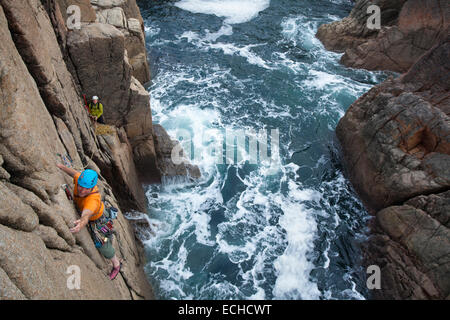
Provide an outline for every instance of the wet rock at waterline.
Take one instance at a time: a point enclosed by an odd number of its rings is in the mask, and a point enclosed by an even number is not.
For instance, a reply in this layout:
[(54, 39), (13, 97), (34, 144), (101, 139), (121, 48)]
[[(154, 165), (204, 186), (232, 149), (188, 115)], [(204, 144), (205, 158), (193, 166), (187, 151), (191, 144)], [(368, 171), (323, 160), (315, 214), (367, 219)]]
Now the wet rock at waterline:
[[(450, 13), (448, 2), (425, 1), (425, 8), (417, 1), (407, 1), (402, 8), (398, 20), (398, 25), (381, 30), (377, 37), (359, 46), (347, 50), (342, 61), (347, 65), (372, 69), (368, 64), (382, 60), (386, 57), (373, 51), (363, 52), (363, 48), (371, 48), (376, 41), (382, 42), (384, 50), (390, 51), (398, 63), (378, 64), (378, 68), (407, 72), (395, 79), (391, 78), (376, 86), (352, 104), (335, 129), (340, 142), (348, 176), (366, 206), (376, 217), (365, 253), (367, 266), (374, 264), (381, 267), (382, 276), (382, 289), (373, 292), (373, 297), (389, 299), (443, 299), (449, 296), (450, 288), (448, 281), (450, 237), (447, 214), (443, 213), (448, 209), (448, 190), (450, 186), (450, 119), (449, 78), (450, 36), (447, 17)], [(362, 64), (347, 64), (353, 52), (358, 52), (365, 57)], [(394, 32), (399, 32), (400, 38), (394, 41), (389, 40)], [(414, 48), (420, 42), (420, 51)], [(401, 47), (402, 53), (395, 53)], [(429, 32), (425, 39), (425, 29)]]
[[(390, 70), (398, 72), (405, 72), (428, 50), (444, 38), (449, 33), (450, 19), (450, 2), (443, 0), (421, 0), (377, 1), (359, 0), (348, 17), (336, 22), (321, 26), (318, 31), (317, 36), (324, 44), (327, 49), (339, 52), (345, 52), (341, 59), (342, 63), (349, 67), (373, 70)], [(376, 4), (381, 8), (381, 22), (380, 29), (367, 29), (367, 21), (372, 14), (367, 12), (367, 6)]]
[[(185, 155), (180, 145), (180, 142), (172, 139), (161, 125), (155, 124), (154, 127), (154, 137), (156, 144), (156, 149), (158, 156), (158, 165), (163, 179), (187, 177), (189, 179), (197, 179), (202, 176), (198, 167), (189, 163), (189, 159)], [(179, 158), (183, 158), (181, 163), (176, 163), (173, 158), (177, 150)]]
[(377, 36), (379, 30), (367, 27), (367, 22), (372, 13), (368, 12), (369, 5), (377, 5), (381, 11), (381, 19), (380, 21), (383, 26), (391, 26), (396, 23), (401, 9), (406, 0), (387, 1), (381, 0), (372, 1), (366, 0), (358, 0), (348, 16), (341, 20), (326, 24), (321, 25), (318, 29), (316, 37), (321, 40), (327, 50), (339, 52), (344, 52), (348, 49), (355, 48), (367, 41)]

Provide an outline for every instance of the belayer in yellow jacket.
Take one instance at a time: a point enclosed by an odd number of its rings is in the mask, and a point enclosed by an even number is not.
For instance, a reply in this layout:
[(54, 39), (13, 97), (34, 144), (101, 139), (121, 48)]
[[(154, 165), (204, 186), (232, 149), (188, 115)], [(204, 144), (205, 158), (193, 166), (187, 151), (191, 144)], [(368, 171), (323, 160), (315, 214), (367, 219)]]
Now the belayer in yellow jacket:
[(103, 117), (103, 107), (102, 103), (100, 103), (97, 96), (92, 97), (92, 101), (89, 105), (89, 112), (92, 118), (93, 116), (94, 120), (98, 122), (98, 123), (105, 124)]

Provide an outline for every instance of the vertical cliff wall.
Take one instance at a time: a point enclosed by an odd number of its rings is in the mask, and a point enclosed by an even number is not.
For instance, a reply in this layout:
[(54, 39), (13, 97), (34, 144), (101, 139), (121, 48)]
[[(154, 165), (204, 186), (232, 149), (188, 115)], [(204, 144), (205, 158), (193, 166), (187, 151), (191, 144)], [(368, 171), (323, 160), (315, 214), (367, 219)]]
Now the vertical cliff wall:
[[(161, 176), (186, 175), (199, 178), (200, 172), (197, 167), (185, 164), (173, 165), (170, 158), (170, 149), (177, 142), (170, 139), (164, 129), (159, 125), (156, 134), (153, 129), (149, 95), (142, 85), (150, 79), (145, 47), (144, 24), (135, 0), (0, 0), (0, 87), (1, 91), (0, 128), (0, 299), (149, 299), (154, 296), (143, 271), (143, 249), (135, 238), (133, 229), (121, 212), (130, 210), (147, 211), (147, 200), (142, 187), (142, 182), (161, 182)], [(72, 202), (68, 200), (61, 186), (73, 182), (54, 165), (65, 160), (79, 171), (90, 167), (100, 173), (99, 187), (104, 199), (121, 209), (115, 227), (117, 236), (114, 245), (117, 255), (124, 263), (120, 275), (113, 281), (109, 280), (110, 263), (100, 256), (86, 229), (75, 235), (68, 230), (79, 216)], [(110, 126), (106, 134), (97, 135), (84, 106), (83, 93), (89, 98), (94, 95), (99, 96), (104, 105), (104, 118)], [(70, 290), (67, 285), (68, 268), (75, 265), (81, 269), (81, 290)], [(74, 4), (80, 11), (80, 25), (73, 25), (73, 11), (67, 10)]]
[[(111, 135), (100, 137), (95, 135), (81, 98), (80, 78), (72, 76), (79, 66), (70, 64), (70, 59), (83, 59), (67, 51), (66, 41), (71, 32), (64, 26), (63, 12), (60, 7), (65, 1), (46, 1), (30, 0), (24, 1), (0, 0), (0, 86), (1, 90), (0, 131), (0, 299), (125, 299), (152, 298), (152, 292), (143, 272), (142, 248), (136, 243), (133, 230), (120, 211), (116, 225), (117, 237), (114, 243), (117, 254), (124, 262), (123, 270), (115, 281), (110, 281), (107, 275), (110, 270), (110, 263), (102, 258), (94, 246), (86, 229), (75, 235), (68, 230), (79, 216), (72, 202), (67, 199), (61, 185), (65, 183), (71, 185), (71, 180), (56, 168), (55, 164), (62, 161), (58, 154), (69, 155), (76, 169), (91, 168), (101, 173), (99, 188), (105, 199), (124, 210), (133, 209), (146, 210), (146, 200), (135, 168), (133, 147), (128, 138), (126, 129), (118, 129)], [(81, 268), (81, 290), (71, 290), (67, 287), (68, 269), (72, 264)], [(134, 91), (144, 95), (139, 84), (131, 79), (129, 83), (122, 77), (116, 79), (132, 97)], [(142, 100), (127, 97), (128, 101), (135, 101), (136, 109)], [(77, 1), (85, 5), (86, 10), (94, 9), (85, 1)], [(123, 51), (120, 55), (126, 60), (125, 48), (121, 47)], [(147, 114), (151, 114), (147, 103), (140, 108), (148, 108)], [(97, 40), (92, 39), (91, 43), (95, 48)], [(89, 19), (96, 18), (94, 10)]]
[[(421, 1), (412, 0), (387, 2), (358, 0), (350, 16), (340, 21), (320, 27), (317, 36), (332, 50), (341, 51), (346, 50), (341, 62), (349, 66), (407, 72), (395, 79), (391, 78), (376, 86), (353, 103), (337, 126), (336, 133), (342, 147), (342, 154), (350, 180), (368, 209), (375, 217), (371, 224), (371, 236), (364, 251), (366, 263), (378, 265), (381, 270), (381, 289), (372, 291), (374, 298), (395, 299), (450, 299), (450, 283), (448, 275), (450, 271), (450, 121), (449, 117), (450, 109), (450, 31), (449, 27), (450, 5), (448, 1), (431, 0)], [(378, 32), (365, 33), (366, 9), (369, 4), (380, 4), (384, 16), (388, 7), (397, 4), (398, 16)], [(335, 42), (340, 39), (343, 47), (336, 47)]]
[(352, 105), (339, 123), (336, 132), (340, 140), (350, 179), (366, 205), (377, 215), (372, 229), (374, 233), (366, 252), (368, 260), (382, 268), (383, 293), (375, 292), (376, 296), (388, 298), (446, 298), (450, 293), (450, 285), (448, 275), (450, 271), (450, 232), (449, 228), (450, 196), (450, 158), (449, 81), (448, 74), (450, 50), (450, 37), (424, 55), (404, 77), (387, 81), (371, 90)]
[[(80, 0), (74, 1), (66, 0), (55, 3), (50, 2), (47, 6), (53, 21), (54, 30), (58, 30), (61, 46), (66, 58), (66, 62), (81, 92), (85, 93), (89, 97), (95, 95), (99, 96), (105, 107), (105, 119), (107, 123), (124, 128), (128, 143), (131, 148), (140, 182), (160, 182), (163, 176), (189, 175), (196, 178), (200, 176), (199, 170), (194, 166), (182, 164), (174, 165), (172, 161), (163, 156), (156, 150), (164, 150), (166, 146), (170, 147), (173, 143), (169, 140), (161, 140), (160, 136), (166, 136), (164, 128), (158, 127), (163, 134), (154, 134), (149, 94), (142, 85), (149, 80), (149, 68), (146, 54), (145, 43), (144, 24), (135, 0), (91, 0)], [(65, 22), (67, 9), (71, 4), (77, 4), (81, 9), (82, 23), (79, 29), (68, 30)]]

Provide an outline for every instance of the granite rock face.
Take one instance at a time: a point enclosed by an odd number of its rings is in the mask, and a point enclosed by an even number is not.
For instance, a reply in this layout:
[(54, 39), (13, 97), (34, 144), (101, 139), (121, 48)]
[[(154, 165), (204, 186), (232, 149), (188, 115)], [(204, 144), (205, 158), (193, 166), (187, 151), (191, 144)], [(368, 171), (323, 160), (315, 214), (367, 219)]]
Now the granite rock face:
[[(86, 110), (79, 108), (83, 103), (72, 76), (67, 67), (60, 49), (51, 23), (45, 11), (38, 1), (28, 1), (26, 7), (16, 1), (3, 1), (3, 7), (8, 17), (9, 26), (12, 31), (16, 45), (38, 87), (43, 100), (57, 127), (59, 135), (65, 143), (69, 156), (75, 161), (75, 165), (80, 167), (82, 158), (92, 158), (100, 168), (105, 170), (115, 164), (121, 162), (116, 159), (112, 161), (110, 157), (104, 155), (100, 150), (88, 119)], [(142, 200), (142, 191), (138, 192), (140, 185), (129, 187), (135, 190), (135, 194), (131, 197), (127, 194), (120, 191), (123, 187), (117, 188), (119, 199), (129, 202), (129, 200), (134, 198), (135, 205), (131, 205), (132, 208), (142, 209), (146, 207), (146, 202)], [(109, 180), (115, 186), (122, 185), (120, 177), (115, 176), (119, 181)], [(30, 16), (34, 16), (38, 19), (32, 19), (26, 25), (20, 21), (26, 21)], [(77, 150), (81, 150), (84, 156), (80, 157)]]
[(386, 26), (390, 26), (396, 23), (400, 11), (406, 0), (397, 0), (393, 1), (381, 0), (369, 1), (371, 0), (357, 0), (349, 16), (341, 20), (326, 24), (320, 26), (317, 32), (316, 37), (323, 42), (324, 46), (328, 50), (339, 52), (345, 52), (345, 49), (354, 48), (364, 43), (369, 39), (377, 37), (378, 29), (368, 29), (367, 22), (372, 13), (367, 13), (369, 6), (376, 5), (380, 7), (381, 11), (381, 25)]
[[(167, 181), (182, 177), (193, 180), (200, 178), (201, 174), (199, 169), (197, 166), (190, 164), (181, 146), (179, 141), (171, 139), (163, 127), (155, 123), (154, 128), (154, 136), (156, 144), (156, 148), (158, 157), (158, 166), (161, 173), (162, 179)], [(174, 156), (177, 150), (179, 150), (180, 161), (174, 161)]]
[[(341, 59), (341, 63), (350, 67), (372, 70), (390, 70), (398, 72), (405, 72), (424, 54), (431, 48), (442, 40), (449, 33), (450, 19), (450, 3), (445, 0), (416, 0), (380, 1), (358, 0), (349, 16), (340, 21), (321, 26), (318, 31), (317, 36), (324, 44), (327, 49), (339, 52), (345, 52)], [(377, 4), (381, 10), (381, 30), (371, 30), (367, 28), (367, 19), (371, 16), (367, 12), (367, 6)]]
[[(153, 292), (143, 271), (144, 257), (142, 244), (136, 239), (135, 231), (122, 212), (136, 211), (147, 212), (147, 200), (142, 187), (142, 181), (161, 182), (161, 171), (157, 161), (149, 95), (141, 83), (147, 82), (149, 74), (145, 48), (142, 17), (134, 0), (91, 1), (87, 0), (29, 0), (25, 1), (1, 0), (0, 5), (0, 96), (2, 103), (0, 110), (0, 299), (152, 299)], [(98, 185), (104, 200), (120, 209), (115, 224), (116, 237), (113, 243), (117, 255), (123, 262), (121, 273), (113, 282), (109, 280), (110, 263), (100, 255), (86, 229), (74, 235), (69, 231), (79, 217), (79, 213), (61, 188), (63, 184), (72, 185), (72, 180), (55, 167), (56, 163), (64, 163), (80, 171), (89, 168), (97, 171), (100, 176)], [(105, 106), (105, 119), (111, 126), (106, 134), (96, 133), (84, 106), (83, 93), (88, 96), (99, 95)], [(74, 265), (81, 273), (81, 288), (72, 290), (68, 284)], [(72, 4), (81, 10), (81, 23), (78, 28), (70, 25)]]
[(419, 196), (411, 199), (401, 206), (390, 206), (377, 213), (374, 231), (366, 254), (371, 263), (381, 266), (381, 283), (382, 291), (375, 290), (374, 294), (375, 298), (394, 299), (445, 299), (450, 293), (450, 279), (448, 275), (450, 271), (450, 231), (449, 227), (450, 191), (426, 196)]
[[(450, 264), (449, 198), (450, 182), (450, 75), (450, 32), (443, 34), (442, 27), (447, 21), (448, 6), (442, 2), (426, 1), (419, 16), (417, 1), (410, 0), (405, 2), (399, 15), (398, 25), (379, 33), (372, 41), (377, 41), (393, 28), (400, 28), (403, 35), (407, 32), (416, 45), (423, 36), (424, 27), (431, 32), (420, 53), (407, 56), (395, 55), (402, 67), (397, 69), (391, 66), (386, 69), (400, 71), (409, 70), (397, 78), (391, 78), (373, 88), (352, 104), (338, 124), (336, 132), (342, 148), (342, 154), (348, 177), (367, 208), (376, 217), (371, 224), (372, 233), (364, 251), (366, 263), (378, 265), (381, 269), (381, 290), (372, 290), (373, 298), (396, 299), (444, 299), (450, 296), (450, 285), (448, 275)], [(353, 50), (360, 50), (364, 45), (346, 51), (344, 58)], [(440, 17), (440, 25), (434, 24), (436, 17)], [(440, 10), (433, 9), (437, 2)], [(356, 65), (363, 68), (368, 65)]]
[(122, 0), (118, 1), (106, 0), (91, 0), (91, 3), (96, 12), (97, 22), (110, 24), (116, 27), (124, 34), (125, 40), (125, 46), (128, 54), (129, 60), (132, 70), (132, 75), (143, 84), (144, 84), (150, 80), (149, 66), (147, 61), (145, 45), (144, 25), (143, 20), (135, 0)]
[(417, 195), (442, 191), (450, 187), (450, 121), (448, 115), (450, 104), (449, 93), (450, 85), (448, 71), (449, 66), (450, 44), (449, 37), (436, 46), (425, 55), (403, 76), (394, 80), (390, 79), (372, 89), (355, 102), (340, 121), (337, 127), (336, 132), (342, 147), (352, 181), (369, 207), (378, 210), (387, 206), (400, 203)]
[[(112, 24), (96, 22), (84, 25), (78, 30), (74, 30), (67, 35), (67, 46), (71, 63), (74, 67), (74, 73), (79, 82), (82, 91), (89, 97), (96, 95), (100, 97), (105, 109), (104, 115), (106, 123), (124, 127), (135, 156), (134, 160), (140, 173), (140, 177), (143, 182), (151, 182), (159, 180), (159, 175), (156, 165), (156, 154), (154, 149), (152, 120), (149, 95), (139, 80), (133, 76), (133, 67), (130, 63), (126, 42), (128, 37)], [(149, 178), (147, 172), (151, 172), (153, 176)], [(142, 47), (143, 52), (145, 55), (145, 47)], [(114, 7), (120, 10), (124, 11), (119, 7)]]
[(74, 30), (67, 35), (67, 47), (74, 70), (83, 92), (89, 96), (98, 95), (106, 107), (105, 118), (108, 123), (124, 127), (130, 144), (140, 181), (146, 183), (161, 182), (161, 177), (156, 154), (149, 95), (141, 83), (148, 81), (148, 67), (147, 63), (142, 19), (135, 1), (91, 1), (97, 13), (97, 23), (83, 24), (80, 30)]
[[(0, 95), (2, 103), (0, 112), (0, 299), (148, 299), (154, 297), (143, 270), (142, 249), (135, 240), (134, 231), (120, 210), (115, 226), (117, 237), (113, 244), (119, 257), (124, 263), (123, 270), (115, 281), (110, 281), (107, 275), (110, 270), (110, 263), (101, 257), (85, 229), (78, 234), (73, 234), (68, 230), (79, 216), (72, 202), (68, 200), (62, 188), (62, 184), (71, 184), (71, 180), (54, 166), (62, 161), (60, 155), (68, 155), (76, 169), (91, 168), (101, 173), (99, 187), (104, 198), (119, 209), (146, 208), (145, 198), (134, 167), (133, 155), (125, 134), (119, 139), (120, 132), (111, 138), (98, 138), (94, 133), (80, 96), (77, 85), (64, 58), (64, 47), (61, 42), (64, 29), (54, 27), (56, 2), (31, 0), (25, 2), (2, 0), (0, 4)], [(73, 266), (78, 267), (81, 273), (81, 288), (72, 290), (67, 284)]]
[[(124, 128), (133, 153), (133, 157), (140, 181), (144, 183), (150, 183), (161, 182), (161, 176), (175, 175), (174, 171), (168, 172), (162, 172), (164, 165), (158, 164), (158, 159), (165, 160), (155, 148), (157, 144), (153, 128), (149, 94), (142, 85), (148, 81), (148, 67), (146, 55), (143, 21), (138, 8), (134, 0), (92, 0), (91, 3), (96, 12), (96, 23), (83, 23), (80, 29), (74, 29), (66, 34), (66, 47), (68, 54), (69, 65), (74, 67), (71, 70), (81, 89), (88, 97), (98, 95), (106, 108), (104, 116), (107, 123)], [(178, 170), (176, 174), (189, 174), (188, 167), (199, 173), (199, 169), (189, 164), (177, 168), (184, 168), (184, 173)], [(170, 139), (168, 147), (173, 147)]]
[(67, 44), (72, 62), (75, 67), (76, 73), (76, 78), (79, 82), (84, 93), (87, 95), (88, 99), (94, 95), (99, 96), (101, 101), (104, 106), (104, 112), (105, 122), (118, 125), (127, 120), (122, 116), (128, 108), (128, 102), (130, 93), (131, 77), (131, 68), (125, 53), (124, 36), (118, 29), (111, 25), (100, 23), (93, 23), (84, 26), (79, 30), (75, 30), (69, 33), (67, 37)]

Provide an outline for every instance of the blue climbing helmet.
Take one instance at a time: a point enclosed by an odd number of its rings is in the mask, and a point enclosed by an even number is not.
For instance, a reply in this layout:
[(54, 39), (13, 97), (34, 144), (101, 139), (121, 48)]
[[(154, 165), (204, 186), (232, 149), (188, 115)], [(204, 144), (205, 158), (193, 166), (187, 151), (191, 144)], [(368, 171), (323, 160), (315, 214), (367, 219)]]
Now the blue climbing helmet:
[(81, 174), (78, 180), (78, 185), (84, 188), (90, 189), (97, 185), (98, 175), (96, 171), (89, 169), (85, 169)]

